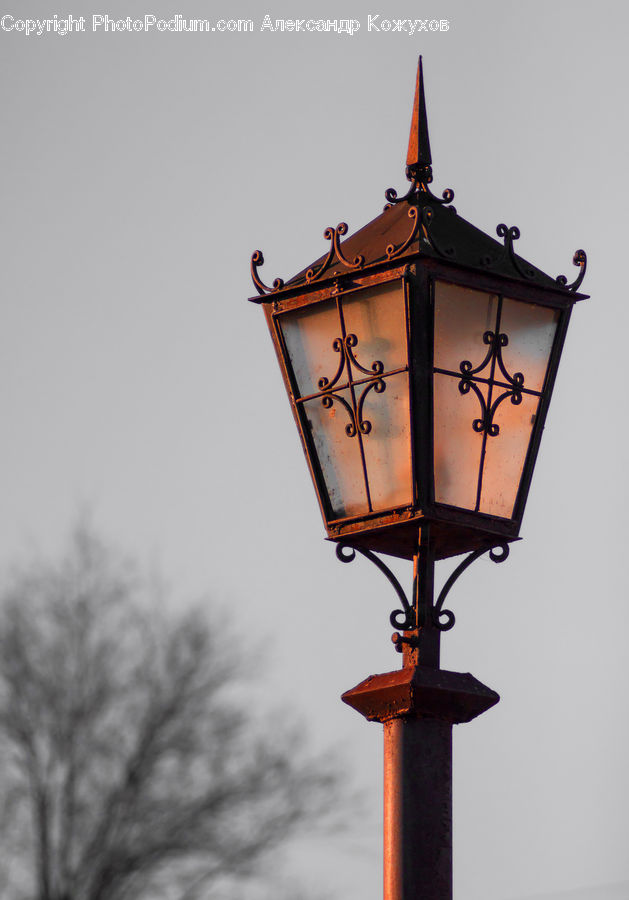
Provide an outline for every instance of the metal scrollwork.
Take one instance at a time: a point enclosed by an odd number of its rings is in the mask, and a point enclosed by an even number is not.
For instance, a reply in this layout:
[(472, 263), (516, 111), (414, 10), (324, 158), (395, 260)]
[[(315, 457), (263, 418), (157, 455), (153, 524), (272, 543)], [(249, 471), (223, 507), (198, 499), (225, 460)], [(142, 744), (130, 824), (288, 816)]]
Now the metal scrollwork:
[(476, 395), (481, 407), (481, 417), (473, 420), (472, 427), (475, 432), (480, 432), (487, 431), (488, 434), (495, 436), (499, 433), (497, 425), (493, 425), (489, 419), (487, 407), (483, 394), (473, 381), (461, 380), (459, 383), (458, 388), (461, 395), (467, 395), (472, 389)]
[(349, 268), (359, 268), (363, 266), (365, 262), (365, 259), (363, 255), (359, 255), (355, 256), (353, 261), (346, 258), (341, 250), (340, 237), (346, 234), (348, 230), (348, 226), (345, 222), (341, 222), (334, 231), (333, 241), (334, 247), (337, 257), (342, 264)]
[(358, 401), (356, 418), (358, 427), (362, 434), (366, 435), (370, 433), (372, 426), (371, 421), (363, 419), (362, 414), (363, 406), (366, 396), (372, 389), (377, 393), (383, 393), (386, 388), (385, 380), (377, 379), (372, 381), (364, 388)]
[(321, 390), (329, 390), (335, 386), (339, 379), (344, 369), (349, 362), (360, 371), (367, 375), (379, 375), (383, 373), (384, 366), (381, 360), (375, 360), (371, 365), (371, 369), (367, 369), (360, 364), (353, 353), (352, 349), (358, 345), (358, 339), (355, 334), (349, 333), (344, 339), (336, 337), (332, 345), (335, 352), (341, 353), (341, 359), (338, 369), (331, 381), (326, 377), (319, 378), (318, 385)]
[(509, 554), (509, 545), (504, 542), (489, 548), (480, 549), (472, 552), (463, 560), (450, 576), (443, 587), (433, 608), (433, 625), (441, 631), (448, 631), (455, 625), (455, 614), (450, 610), (442, 609), (449, 592), (462, 573), (476, 560), (489, 551), (489, 558), (496, 563), (504, 562)]
[(412, 228), (410, 233), (406, 240), (396, 247), (394, 244), (388, 244), (386, 248), (386, 254), (388, 259), (394, 259), (406, 250), (410, 245), (417, 235), (418, 231), (418, 222), (417, 209), (415, 206), (411, 206), (408, 211), (408, 216), (413, 222)]
[(262, 282), (258, 275), (257, 269), (264, 264), (264, 259), (262, 251), (257, 250), (252, 254), (251, 261), (251, 276), (254, 284), (259, 294), (262, 295), (268, 294), (281, 289), (284, 285), (284, 281), (280, 278), (276, 278), (270, 288)]
[(416, 184), (413, 183), (406, 194), (399, 198), (397, 192), (394, 188), (389, 188), (385, 190), (385, 198), (388, 203), (392, 205), (411, 200), (411, 199), (416, 192)]
[(446, 188), (442, 193), (442, 199), (435, 198), (438, 202), (444, 205), (451, 204), (455, 197), (454, 191), (450, 188)]
[(557, 276), (556, 281), (570, 291), (577, 291), (581, 284), (585, 276), (587, 267), (587, 257), (586, 252), (582, 249), (578, 249), (573, 256), (573, 265), (580, 267), (580, 272), (575, 281), (568, 285), (566, 276), (562, 275)]
[(326, 270), (330, 264), (335, 252), (334, 235), (334, 229), (328, 226), (324, 231), (324, 239), (332, 242), (328, 253), (320, 267), (316, 270), (312, 267), (307, 270), (306, 275), (306, 283), (310, 283), (318, 279)]
[(520, 231), (517, 226), (507, 227), (504, 223), (500, 223), (497, 227), (496, 231), (498, 236), (504, 239), (504, 245), (509, 257), (511, 264), (519, 275), (524, 278), (531, 279), (535, 277), (535, 270), (530, 266), (522, 267), (519, 263), (513, 249), (513, 243), (520, 238)]
[[(466, 376), (470, 377), (480, 372), (490, 363), (491, 359), (495, 352), (494, 341), (495, 336), (494, 332), (488, 330), (483, 333), (483, 341), (489, 348), (485, 357), (478, 366), (474, 368), (472, 363), (468, 360), (461, 361), (460, 366), (460, 371)], [(506, 335), (501, 335), (501, 338), (506, 337)]]
[[(500, 427), (493, 421), (496, 410), (505, 399), (509, 399), (513, 405), (520, 405), (522, 401), (522, 390), (524, 383), (524, 376), (522, 372), (517, 372), (511, 375), (507, 371), (502, 356), (502, 348), (508, 346), (508, 338), (506, 334), (486, 331), (483, 336), (483, 343), (489, 346), (483, 361), (475, 368), (469, 360), (463, 360), (459, 366), (462, 377), (458, 385), (459, 392), (464, 396), (473, 390), (476, 395), (481, 407), (481, 416), (473, 420), (472, 426), (474, 431), (478, 433), (484, 432), (489, 436), (496, 437), (500, 432)], [(473, 380), (473, 376), (483, 371), (491, 362), (494, 358), (503, 376), (511, 388), (505, 391), (488, 407), (483, 394)]]
[[(350, 418), (350, 422), (346, 424), (345, 429), (346, 435), (351, 438), (356, 436), (357, 432), (355, 416), (352, 408), (343, 397), (337, 394), (328, 394), (323, 397), (321, 402), (324, 408), (331, 409), (335, 401), (338, 402), (344, 407)], [(371, 428), (371, 424), (369, 423), (369, 429)]]
[(499, 405), (506, 399), (510, 399), (511, 403), (516, 406), (522, 404), (522, 393), (516, 390), (511, 391), (506, 391), (497, 398), (486, 413), (485, 417), (482, 421), (478, 420), (474, 420), (473, 427), (476, 432), (486, 432), (489, 436), (496, 437), (500, 432), (500, 428), (493, 420), (496, 411)]
[(326, 240), (331, 241), (331, 245), (327, 254), (321, 265), (316, 270), (312, 267), (306, 271), (306, 283), (310, 284), (322, 277), (330, 266), (335, 256), (340, 264), (349, 269), (355, 269), (363, 267), (365, 263), (365, 258), (361, 255), (356, 255), (353, 260), (346, 257), (342, 250), (340, 238), (348, 233), (348, 224), (342, 221), (336, 228), (330, 226), (325, 229), (324, 236)]
[(345, 368), (346, 360), (344, 350), (344, 343), (341, 338), (336, 338), (333, 342), (332, 346), (334, 351), (341, 354), (338, 368), (334, 376), (331, 381), (325, 376), (321, 377), (318, 381), (319, 390), (331, 390), (339, 380)]
[(352, 348), (358, 346), (358, 339), (356, 335), (350, 332), (345, 339), (345, 346), (348, 358), (355, 367), (365, 374), (369, 375), (373, 374), (380, 375), (384, 370), (384, 366), (382, 362), (378, 360), (374, 361), (371, 366), (371, 370), (365, 368), (357, 361), (352, 351)]
[(389, 204), (393, 205), (406, 201), (412, 202), (415, 197), (419, 195), (435, 203), (442, 205), (450, 204), (454, 200), (455, 194), (451, 188), (446, 188), (442, 193), (441, 198), (435, 196), (427, 185), (431, 184), (433, 179), (431, 166), (425, 166), (418, 170), (415, 168), (407, 168), (406, 173), (407, 179), (411, 182), (411, 186), (405, 195), (398, 197), (397, 191), (393, 188), (389, 188), (385, 190), (385, 198)]
[(336, 556), (342, 563), (350, 563), (355, 559), (356, 551), (371, 561), (385, 576), (393, 587), (402, 605), (402, 609), (393, 611), (390, 615), (390, 623), (396, 630), (410, 631), (416, 627), (414, 611), (408, 600), (404, 591), (396, 577), (384, 562), (371, 551), (359, 548), (354, 548), (347, 544), (338, 543), (336, 549)]
[(422, 225), (424, 226), (424, 235), (432, 248), (439, 256), (446, 258), (453, 258), (456, 254), (455, 248), (451, 246), (443, 248), (437, 243), (431, 230), (431, 226), (434, 219), (434, 211), (429, 207), (423, 207), (421, 214)]
[(355, 414), (350, 404), (341, 396), (333, 393), (327, 394), (322, 397), (322, 404), (324, 408), (328, 409), (332, 408), (334, 402), (339, 402), (345, 409), (349, 416), (350, 421), (345, 427), (346, 435), (351, 438), (356, 436), (359, 430), (361, 434), (366, 435), (370, 433), (372, 428), (372, 423), (368, 420), (363, 418), (363, 405), (366, 397), (370, 390), (374, 389), (376, 393), (383, 393), (386, 388), (385, 380), (377, 379), (368, 383), (363, 390), (357, 404), (357, 409)]
[[(383, 361), (375, 360), (369, 369), (363, 366), (357, 359), (353, 350), (359, 343), (356, 334), (350, 333), (343, 338), (337, 337), (333, 342), (332, 346), (335, 352), (342, 355), (336, 372), (331, 380), (324, 376), (319, 379), (318, 384), (319, 389), (326, 392), (321, 399), (322, 405), (327, 409), (331, 409), (336, 401), (348, 412), (350, 421), (345, 427), (346, 435), (351, 438), (356, 436), (358, 432), (364, 435), (370, 434), (372, 427), (371, 421), (363, 419), (363, 408), (366, 397), (372, 389), (377, 393), (383, 393), (386, 389), (386, 382), (380, 376), (384, 370)], [(374, 378), (364, 386), (357, 403), (355, 412), (349, 403), (340, 395), (332, 392), (342, 375), (345, 368), (350, 376), (350, 363), (359, 371)]]

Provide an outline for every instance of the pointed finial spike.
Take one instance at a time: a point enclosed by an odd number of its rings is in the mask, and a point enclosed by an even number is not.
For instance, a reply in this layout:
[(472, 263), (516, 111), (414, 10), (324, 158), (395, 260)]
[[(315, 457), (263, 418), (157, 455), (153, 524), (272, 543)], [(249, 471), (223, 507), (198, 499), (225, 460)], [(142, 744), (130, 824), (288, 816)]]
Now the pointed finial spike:
[(413, 170), (424, 169), (431, 166), (432, 161), (431, 156), (425, 100), (422, 59), (420, 54), (418, 66), (413, 110), (406, 165)]

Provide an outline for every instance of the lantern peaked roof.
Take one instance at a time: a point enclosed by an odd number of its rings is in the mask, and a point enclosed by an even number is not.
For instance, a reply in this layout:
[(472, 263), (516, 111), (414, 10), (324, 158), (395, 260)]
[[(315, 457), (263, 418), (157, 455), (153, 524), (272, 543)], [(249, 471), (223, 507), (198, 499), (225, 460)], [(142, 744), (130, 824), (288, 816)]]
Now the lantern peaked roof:
[(272, 301), (277, 294), (332, 280), (368, 269), (385, 267), (397, 260), (402, 261), (420, 257), (436, 258), (460, 267), (497, 275), (574, 295), (584, 278), (587, 262), (584, 250), (575, 251), (573, 262), (580, 269), (577, 279), (569, 285), (565, 276), (551, 277), (514, 252), (514, 243), (521, 236), (518, 227), (499, 224), (496, 230), (499, 241), (474, 226), (458, 214), (452, 203), (454, 191), (445, 189), (440, 198), (432, 193), (429, 186), (433, 180), (422, 62), (420, 55), (418, 65), (405, 173), (412, 186), (402, 198), (391, 187), (385, 191), (386, 205), (380, 215), (347, 238), (348, 226), (343, 222), (325, 229), (324, 237), (330, 244), (327, 252), (287, 281), (277, 277), (270, 288), (259, 278), (258, 269), (265, 262), (261, 251), (256, 251), (251, 258), (251, 275), (260, 296), (252, 299), (258, 302)]

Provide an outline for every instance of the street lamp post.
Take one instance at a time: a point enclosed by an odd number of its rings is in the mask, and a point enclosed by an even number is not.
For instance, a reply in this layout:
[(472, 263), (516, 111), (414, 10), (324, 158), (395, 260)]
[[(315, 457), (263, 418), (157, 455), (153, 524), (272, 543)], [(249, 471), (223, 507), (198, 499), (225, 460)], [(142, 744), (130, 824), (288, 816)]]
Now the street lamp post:
[[(342, 697), (369, 720), (385, 725), (385, 900), (449, 900), (452, 896), (452, 725), (471, 720), (498, 702), (499, 696), (470, 675), (440, 669), (440, 636), (454, 625), (454, 614), (443, 605), (457, 577), (485, 552), (497, 563), (507, 558), (510, 542), (517, 539), (569, 320), (587, 264), (584, 250), (573, 255), (580, 272), (571, 285), (563, 275), (553, 280), (514, 252), (518, 228), (498, 225), (498, 242), (457, 215), (449, 188), (438, 198), (431, 192), (432, 167), (421, 60), (418, 68), (406, 170), (410, 188), (402, 198), (389, 188), (383, 213), (349, 238), (345, 222), (324, 231), (329, 251), (288, 281), (277, 278), (269, 288), (260, 279), (261, 251), (252, 254), (251, 272), (269, 327), (329, 538), (336, 542), (339, 560), (350, 563), (358, 551), (388, 576), (401, 604), (390, 616), (395, 646), (404, 659), (401, 670), (370, 677)], [(413, 594), (410, 599), (377, 552), (414, 560)], [(467, 554), (435, 598), (435, 560)]]

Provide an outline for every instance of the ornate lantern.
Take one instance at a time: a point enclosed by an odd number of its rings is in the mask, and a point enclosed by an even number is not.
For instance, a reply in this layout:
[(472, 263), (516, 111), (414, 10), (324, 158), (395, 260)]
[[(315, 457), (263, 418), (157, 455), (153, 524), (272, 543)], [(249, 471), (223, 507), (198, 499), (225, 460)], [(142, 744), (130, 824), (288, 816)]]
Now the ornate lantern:
[(324, 231), (329, 252), (288, 281), (276, 279), (270, 289), (259, 279), (262, 252), (252, 254), (252, 277), (260, 296), (251, 299), (263, 305), (329, 538), (360, 549), (411, 558), (417, 553), (419, 533), (429, 525), (437, 559), (517, 539), (573, 303), (585, 296), (576, 292), (585, 275), (586, 255), (581, 249), (573, 257), (581, 272), (573, 283), (546, 275), (514, 252), (519, 229), (499, 224), (496, 241), (463, 219), (452, 206), (453, 192), (446, 189), (440, 199), (431, 193), (432, 165), (420, 58), (406, 170), (411, 187), (402, 198), (389, 188), (383, 213), (349, 238), (345, 222)]

